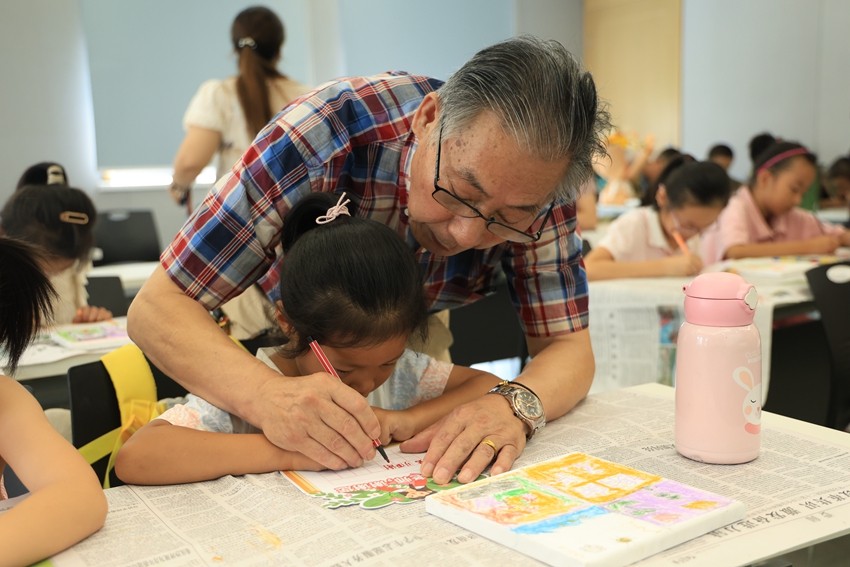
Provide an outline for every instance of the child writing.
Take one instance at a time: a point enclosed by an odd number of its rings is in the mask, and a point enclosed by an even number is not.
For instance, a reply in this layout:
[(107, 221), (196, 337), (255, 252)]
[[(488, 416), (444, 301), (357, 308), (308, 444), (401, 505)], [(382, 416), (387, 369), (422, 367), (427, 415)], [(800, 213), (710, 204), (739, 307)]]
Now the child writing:
[(718, 219), (717, 227), (706, 234), (703, 244), (703, 255), (710, 262), (736, 258), (830, 253), (840, 246), (850, 246), (850, 234), (846, 229), (820, 222), (813, 214), (798, 207), (816, 176), (816, 157), (800, 144), (789, 142), (779, 142), (771, 145), (758, 156), (754, 164), (754, 171), (747, 186), (742, 186)]
[[(420, 266), (406, 244), (395, 232), (379, 222), (351, 217), (345, 200), (326, 193), (314, 193), (300, 200), (285, 218), (281, 242), (285, 255), (280, 274), (280, 300), (275, 317), (288, 341), (280, 350), (262, 349), (257, 357), (291, 380), (315, 380), (324, 370), (308, 344), (310, 337), (319, 343), (343, 382), (366, 398), (381, 423), (381, 442), (406, 440), (443, 417), (457, 406), (481, 396), (500, 382), (494, 375), (444, 363), (405, 349), (410, 335), (426, 333), (427, 313)], [(138, 430), (118, 453), (115, 470), (120, 479), (133, 484), (171, 484), (207, 480), (223, 476), (297, 469), (319, 469), (318, 464), (300, 454), (273, 446), (257, 428), (191, 394), (185, 405), (176, 406)]]
[(106, 309), (88, 305), (87, 300), (85, 272), (90, 268), (90, 257), (94, 242), (93, 226), (96, 219), (95, 207), (87, 195), (81, 190), (68, 187), (64, 182), (64, 172), (58, 164), (39, 164), (26, 171), (21, 181), (39, 172), (32, 170), (46, 165), (45, 178), (54, 184), (20, 186), (4, 206), (0, 223), (0, 234), (33, 243), (43, 248), (48, 254), (40, 262), (59, 296), (54, 308), (54, 320), (55, 324), (84, 323), (110, 319), (113, 315)]
[[(7, 462), (30, 491), (28, 497), (0, 515), (0, 566), (26, 566), (61, 551), (98, 530), (104, 523), (107, 511), (107, 502), (96, 475), (79, 453), (56, 432), (46, 419), (40, 405), (18, 382), (0, 374), (0, 500), (6, 499), (2, 476)], [(54, 293), (47, 278), (40, 268), (35, 247), (16, 240), (0, 237), (0, 351), (5, 353), (7, 370), (12, 374), (20, 358), (33, 336), (48, 317)]]
[(686, 162), (686, 158), (680, 157), (671, 162), (660, 175), (654, 192), (651, 188), (644, 200), (644, 206), (622, 215), (612, 222), (604, 237), (585, 259), (587, 275), (590, 281), (621, 278), (675, 276), (688, 276), (698, 274), (703, 266), (702, 259), (695, 253), (699, 245), (699, 235), (717, 219), (729, 199), (730, 187), (728, 176), (719, 165), (709, 162)]

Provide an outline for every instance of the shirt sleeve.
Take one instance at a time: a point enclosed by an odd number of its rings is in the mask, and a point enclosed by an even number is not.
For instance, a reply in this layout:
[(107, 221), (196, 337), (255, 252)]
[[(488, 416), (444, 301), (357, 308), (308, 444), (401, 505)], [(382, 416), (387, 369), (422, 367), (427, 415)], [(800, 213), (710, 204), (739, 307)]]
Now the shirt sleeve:
[(202, 431), (221, 433), (233, 433), (233, 424), (229, 413), (194, 395), (188, 394), (186, 404), (176, 404), (155, 419), (161, 419), (175, 425)]
[(453, 368), (453, 364), (438, 361), (425, 354), (406, 350), (397, 363), (393, 372), (388, 380), (389, 396), (384, 408), (390, 410), (403, 410), (423, 402), (440, 396), (444, 392), (446, 384)]
[(825, 235), (840, 238), (846, 229), (840, 226), (834, 225), (830, 223), (821, 221), (811, 212), (800, 208), (795, 208), (788, 212), (788, 238), (792, 240), (804, 240), (818, 237)]
[(224, 109), (225, 103), (223, 99), (222, 82), (214, 79), (203, 83), (192, 99), (183, 117), (183, 128), (187, 131), (189, 126), (196, 126), (219, 132), (224, 132), (227, 123)]
[(717, 257), (715, 261), (724, 260), (726, 251), (733, 246), (747, 244), (753, 242), (754, 237), (751, 233), (745, 204), (741, 198), (733, 197), (718, 219), (718, 232), (717, 237), (718, 245), (716, 251)]
[(623, 262), (642, 261), (644, 255), (637, 255), (635, 248), (639, 246), (645, 246), (648, 240), (646, 231), (647, 227), (644, 221), (644, 213), (638, 209), (626, 213), (616, 218), (609, 226), (604, 236), (597, 245), (609, 251), (616, 262)]
[(545, 337), (570, 333), (585, 329), (588, 324), (588, 290), (585, 270), (581, 252), (582, 243), (577, 231), (575, 205), (558, 204), (553, 210), (551, 218), (544, 229), (538, 242), (529, 244), (507, 243), (502, 263), (514, 304), (518, 311), (525, 333), (532, 337)]

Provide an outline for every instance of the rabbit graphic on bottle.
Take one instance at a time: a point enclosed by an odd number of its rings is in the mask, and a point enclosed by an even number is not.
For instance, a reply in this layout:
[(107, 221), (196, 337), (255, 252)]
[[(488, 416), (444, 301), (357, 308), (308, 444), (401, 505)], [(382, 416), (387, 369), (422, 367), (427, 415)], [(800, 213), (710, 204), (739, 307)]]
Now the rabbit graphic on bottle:
[(757, 384), (751, 371), (745, 367), (738, 367), (733, 372), (734, 381), (746, 391), (743, 404), (743, 414), (747, 422), (744, 426), (745, 431), (752, 434), (756, 434), (760, 433), (760, 425), (762, 400), (761, 383)]

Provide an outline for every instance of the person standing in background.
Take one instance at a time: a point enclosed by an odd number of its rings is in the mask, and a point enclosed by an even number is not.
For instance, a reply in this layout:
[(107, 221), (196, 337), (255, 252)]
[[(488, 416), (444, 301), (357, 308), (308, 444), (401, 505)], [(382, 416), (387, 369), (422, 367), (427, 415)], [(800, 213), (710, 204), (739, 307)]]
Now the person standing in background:
[(309, 91), (307, 87), (283, 75), (276, 67), (280, 59), (285, 36), (284, 24), (272, 10), (256, 5), (244, 10), (237, 15), (231, 27), (231, 40), (238, 57), (238, 75), (222, 80), (212, 79), (202, 84), (190, 103), (182, 121), (186, 134), (174, 159), (174, 172), (169, 192), (176, 203), (187, 206), (187, 212), (191, 215), (191, 186), (197, 176), (217, 154), (216, 179), (220, 179), (242, 156), (258, 133), (275, 114), (295, 99)]

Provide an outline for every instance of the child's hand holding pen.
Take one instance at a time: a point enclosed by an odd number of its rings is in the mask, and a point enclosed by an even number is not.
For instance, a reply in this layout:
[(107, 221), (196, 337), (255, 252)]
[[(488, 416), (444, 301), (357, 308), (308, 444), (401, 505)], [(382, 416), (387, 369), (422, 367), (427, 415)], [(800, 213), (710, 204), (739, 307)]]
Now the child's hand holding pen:
[(385, 410), (381, 408), (371, 407), (381, 425), (381, 430), (380, 441), (385, 445), (393, 441), (399, 442), (409, 439), (418, 432), (415, 420), (410, 409), (397, 411), (391, 410)]

